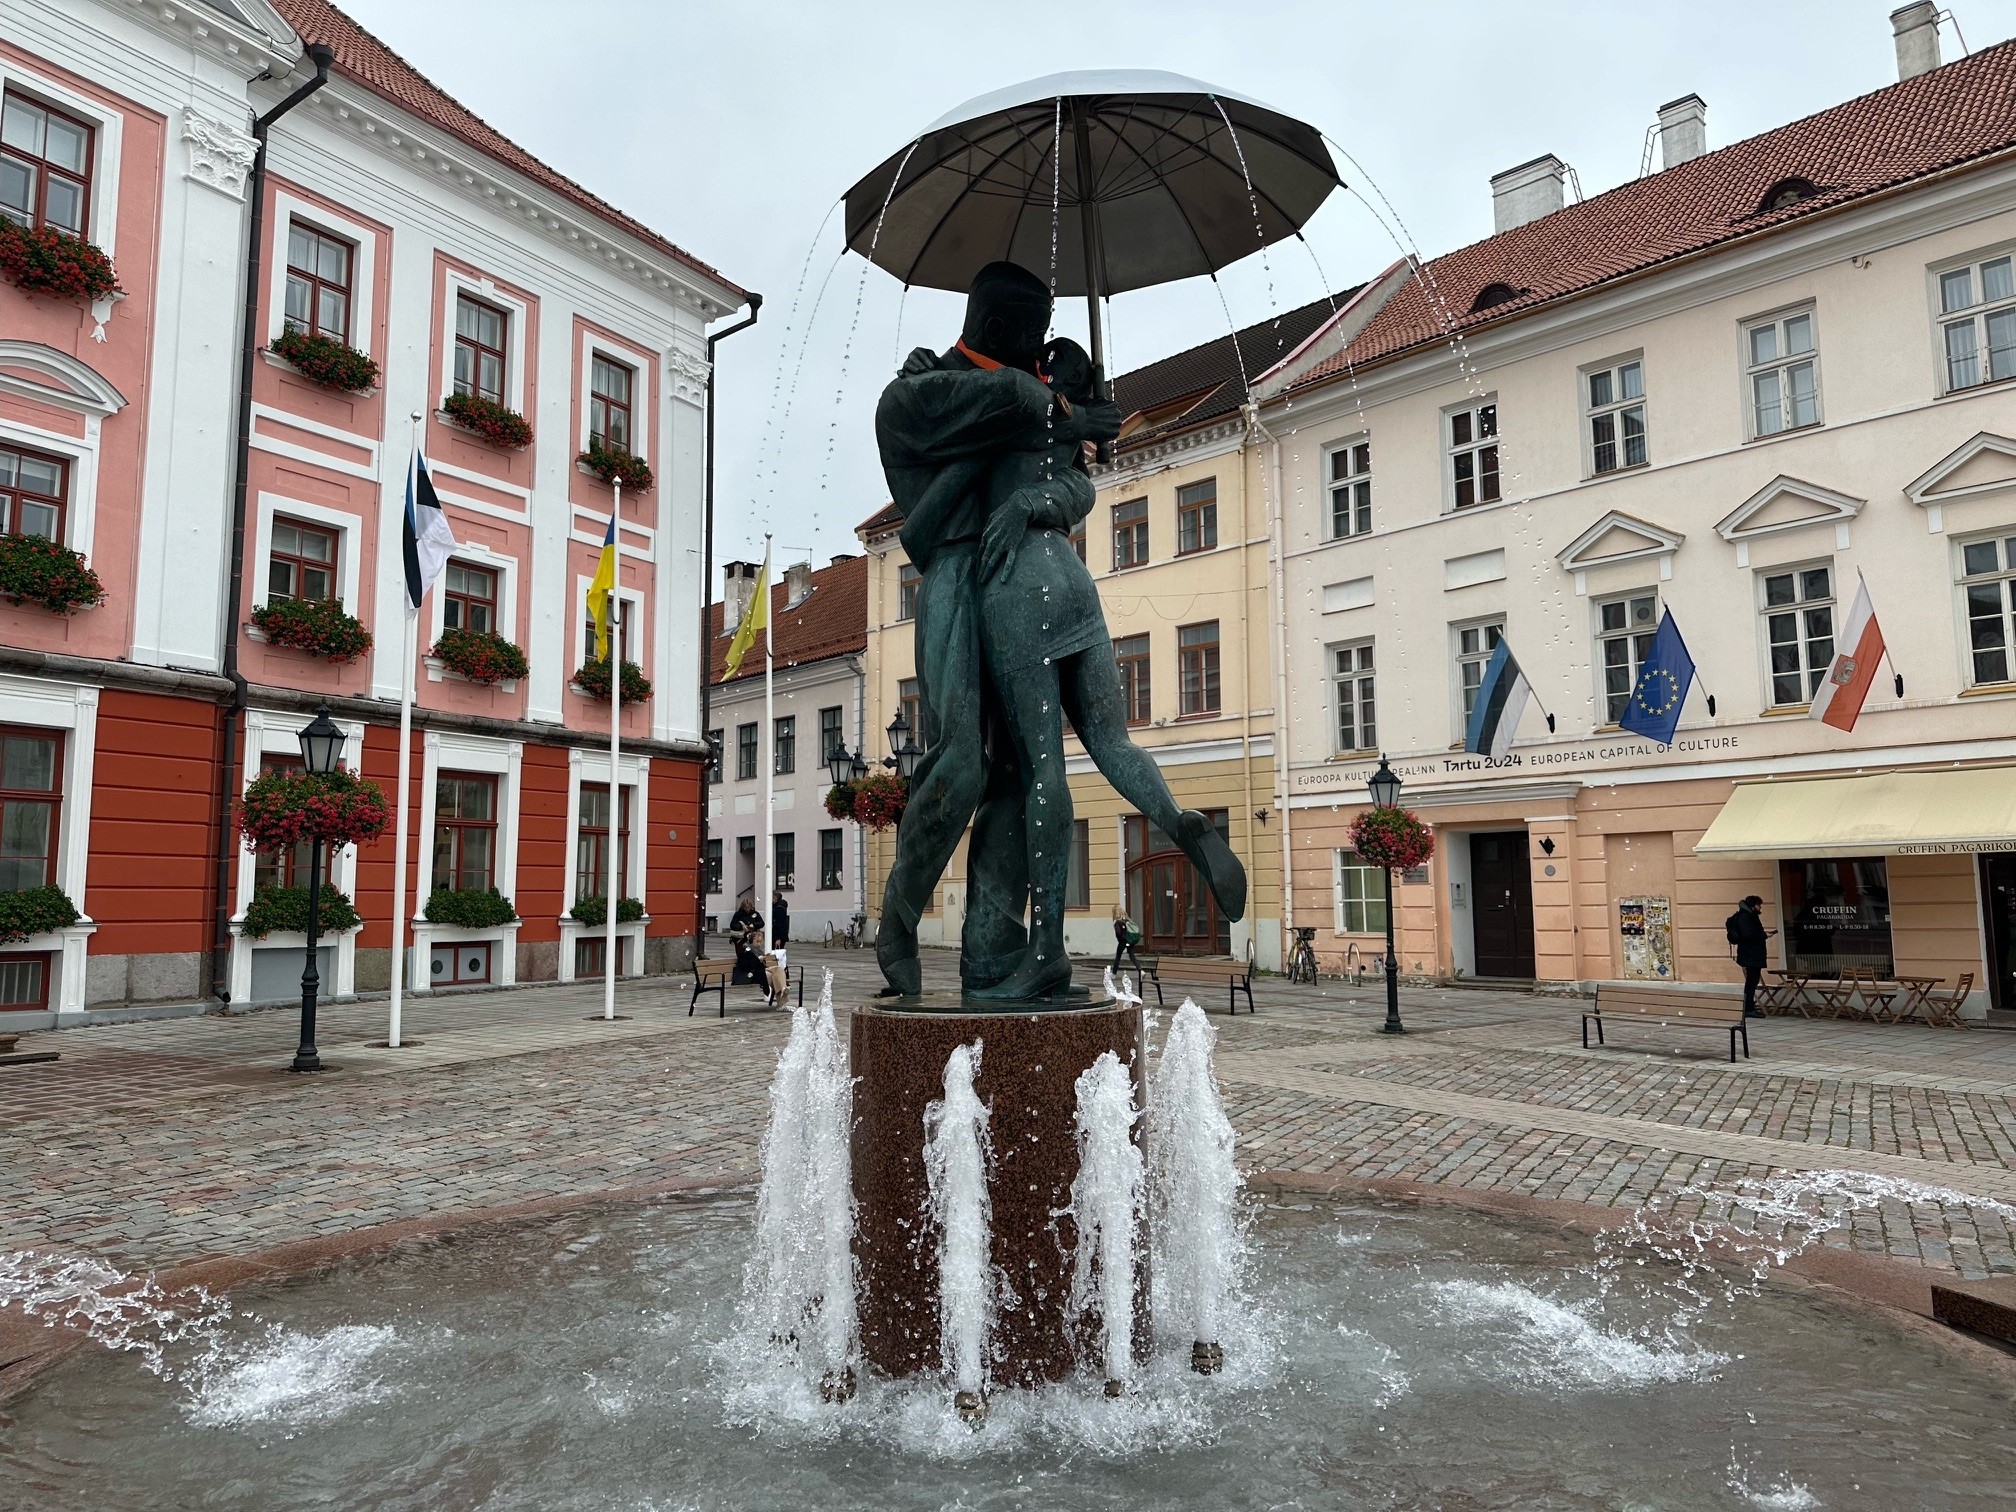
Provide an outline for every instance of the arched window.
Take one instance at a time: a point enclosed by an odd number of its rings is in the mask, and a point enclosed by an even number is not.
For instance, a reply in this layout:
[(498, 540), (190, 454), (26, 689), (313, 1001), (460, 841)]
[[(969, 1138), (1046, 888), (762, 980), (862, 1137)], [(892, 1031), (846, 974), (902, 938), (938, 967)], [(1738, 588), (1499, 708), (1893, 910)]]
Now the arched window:
[(1486, 285), (1478, 292), (1470, 308), (1470, 313), (1477, 313), (1489, 308), (1509, 302), (1519, 297), (1522, 291), (1504, 282), (1493, 282)]
[(1819, 191), (1816, 185), (1803, 177), (1793, 176), (1778, 181), (1769, 188), (1759, 202), (1758, 213), (1768, 213), (1786, 208), (1816, 195)]

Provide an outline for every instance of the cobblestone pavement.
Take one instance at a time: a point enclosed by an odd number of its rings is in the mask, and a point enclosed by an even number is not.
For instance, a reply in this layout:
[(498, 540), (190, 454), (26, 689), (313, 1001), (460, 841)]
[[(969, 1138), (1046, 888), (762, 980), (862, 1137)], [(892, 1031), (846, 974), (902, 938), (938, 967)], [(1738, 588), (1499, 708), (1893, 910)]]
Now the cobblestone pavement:
[[(35, 1034), (21, 1048), (60, 1050), (58, 1062), (0, 1069), (0, 1246), (94, 1255), (128, 1268), (159, 1267), (328, 1237), (382, 1223), (679, 1181), (744, 1179), (754, 1168), (771, 1069), (789, 1023), (745, 988), (731, 994), (729, 1016), (687, 1012), (689, 991), (671, 980), (623, 985), (620, 1021), (599, 1022), (600, 984), (426, 997), (408, 1004), (406, 1049), (386, 1050), (382, 1001), (325, 1008), (319, 1038), (328, 1074), (289, 1077), (295, 1015), (274, 1011)], [(1727, 1064), (1720, 1035), (1643, 1029), (1597, 1051), (1580, 1046), (1575, 1000), (1472, 990), (1409, 989), (1405, 1039), (1377, 1034), (1384, 1004), (1373, 983), (1299, 988), (1263, 979), (1257, 1015), (1214, 1016), (1228, 1107), (1250, 1170), (1415, 1181), (1630, 1209), (1656, 1198), (1684, 1215), (1717, 1205), (1737, 1181), (1785, 1172), (1839, 1170), (1945, 1190), (1889, 1198), (1857, 1214), (1826, 1242), (1971, 1275), (2015, 1273), (2016, 1135), (2016, 1035), (1784, 1019), (1753, 1025), (1751, 1062)], [(801, 951), (811, 977), (834, 965), (842, 1007), (878, 985), (867, 953)], [(953, 962), (933, 952), (926, 979), (949, 986)]]

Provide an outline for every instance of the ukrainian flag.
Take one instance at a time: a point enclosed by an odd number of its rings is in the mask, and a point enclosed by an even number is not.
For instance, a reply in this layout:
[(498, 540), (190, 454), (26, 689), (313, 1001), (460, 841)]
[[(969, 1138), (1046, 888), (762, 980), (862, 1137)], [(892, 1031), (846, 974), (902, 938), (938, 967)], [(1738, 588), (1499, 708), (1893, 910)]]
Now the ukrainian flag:
[(722, 682), (739, 674), (744, 657), (754, 644), (758, 632), (767, 628), (769, 620), (770, 587), (769, 582), (770, 558), (768, 549), (754, 588), (750, 602), (728, 650)]
[(617, 516), (613, 511), (602, 548), (597, 570), (589, 588), (588, 605), (595, 627), (595, 660), (608, 661), (610, 654), (610, 610), (617, 579)]

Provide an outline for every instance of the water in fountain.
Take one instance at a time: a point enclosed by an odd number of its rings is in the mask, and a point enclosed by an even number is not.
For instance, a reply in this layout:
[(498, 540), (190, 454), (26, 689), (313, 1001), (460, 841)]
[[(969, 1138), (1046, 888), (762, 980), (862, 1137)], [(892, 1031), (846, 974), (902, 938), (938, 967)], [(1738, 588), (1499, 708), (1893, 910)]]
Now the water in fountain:
[(1099, 1357), (1108, 1395), (1119, 1396), (1134, 1374), (1137, 1238), (1142, 1206), (1143, 1161), (1133, 1136), (1136, 1113), (1132, 1078), (1127, 1068), (1108, 1050), (1076, 1079), (1075, 1136), (1080, 1165), (1071, 1187), (1069, 1211), (1076, 1230), (1075, 1264), (1066, 1314), (1074, 1320), (1096, 1320)]
[(1222, 1366), (1222, 1334), (1228, 1297), (1239, 1287), (1246, 1248), (1239, 1207), (1242, 1182), (1235, 1164), (1235, 1134), (1221, 1099), (1212, 1064), (1216, 1034), (1199, 1005), (1186, 998), (1174, 1017), (1155, 1070), (1148, 1113), (1148, 1198), (1154, 1314), (1164, 1332), (1186, 1331), (1192, 1343), (1192, 1367), (1207, 1374)]
[(980, 1413), (988, 1365), (987, 1348), (998, 1286), (991, 1258), (991, 1208), (988, 1185), (992, 1156), (988, 1109), (974, 1090), (982, 1053), (981, 1040), (953, 1049), (943, 1076), (944, 1097), (926, 1107), (924, 1157), (928, 1185), (931, 1226), (939, 1238), (939, 1312), (942, 1363), (962, 1414), (976, 1419)]

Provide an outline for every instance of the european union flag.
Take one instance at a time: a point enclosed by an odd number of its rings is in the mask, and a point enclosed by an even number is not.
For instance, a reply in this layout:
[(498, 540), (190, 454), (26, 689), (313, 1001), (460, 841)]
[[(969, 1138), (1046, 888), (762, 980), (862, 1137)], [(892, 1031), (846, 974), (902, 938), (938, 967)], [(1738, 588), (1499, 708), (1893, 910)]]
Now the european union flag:
[(1662, 744), (1671, 743), (1695, 675), (1695, 665), (1669, 609), (1665, 610), (1620, 723), (1621, 728)]

